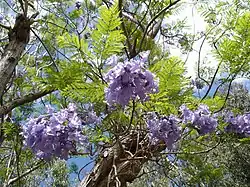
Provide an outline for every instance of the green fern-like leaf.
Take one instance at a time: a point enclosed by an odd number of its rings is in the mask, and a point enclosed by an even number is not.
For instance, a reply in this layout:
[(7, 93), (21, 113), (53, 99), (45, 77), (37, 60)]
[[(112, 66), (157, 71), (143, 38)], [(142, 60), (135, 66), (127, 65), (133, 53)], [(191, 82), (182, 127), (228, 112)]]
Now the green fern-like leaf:
[(104, 100), (104, 84), (95, 82), (96, 83), (79, 82), (75, 82), (73, 83), (68, 85), (62, 90), (62, 94), (65, 96), (67, 96), (77, 101), (84, 102), (89, 102), (94, 103), (103, 102)]
[(110, 8), (109, 9), (104, 6), (103, 5), (100, 9), (100, 17), (97, 24), (96, 28), (97, 29), (93, 31), (92, 36), (94, 51), (98, 58), (105, 59), (112, 55), (112, 54), (116, 54), (121, 52), (123, 47), (124, 47), (123, 42), (125, 38), (125, 37), (122, 33), (122, 31), (117, 29), (120, 26), (121, 22), (119, 16), (119, 12), (116, 4)]
[(78, 50), (82, 51), (87, 57), (93, 57), (90, 55), (92, 55), (88, 49), (88, 43), (83, 39), (85, 38), (80, 38), (75, 34), (71, 34), (71, 35), (68, 33), (66, 33), (60, 36), (57, 36), (57, 43), (60, 48), (63, 48), (69, 50), (67, 51), (74, 53), (72, 54), (77, 54)]
[(152, 66), (151, 71), (155, 73), (160, 80), (159, 83), (159, 93), (151, 95), (151, 100), (147, 103), (152, 104), (152, 105), (155, 111), (157, 111), (163, 113), (176, 113), (178, 109), (178, 106), (181, 105), (185, 98), (189, 93), (188, 89), (184, 89), (188, 82), (184, 77), (183, 74), (185, 70), (184, 67), (184, 63), (179, 59), (175, 57), (171, 57), (171, 58), (161, 60)]

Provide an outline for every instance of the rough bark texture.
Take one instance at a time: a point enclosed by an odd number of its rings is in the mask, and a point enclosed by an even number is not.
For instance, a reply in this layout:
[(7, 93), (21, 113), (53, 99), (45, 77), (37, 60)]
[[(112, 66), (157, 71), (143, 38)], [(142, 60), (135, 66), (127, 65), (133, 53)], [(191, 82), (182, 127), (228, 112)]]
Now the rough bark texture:
[(1, 81), (0, 88), (0, 98), (2, 98), (5, 89), (7, 84), (8, 83), (21, 56), (24, 51), (26, 46), (29, 41), (30, 29), (30, 20), (22, 14), (19, 14), (16, 19), (15, 25), (14, 26), (9, 32), (9, 43), (6, 47), (0, 61), (0, 83)]
[(81, 182), (80, 187), (108, 187), (106, 186), (114, 187), (112, 186), (126, 187), (128, 182), (133, 182), (137, 177), (144, 163), (161, 151), (165, 149), (165, 145), (160, 145), (156, 146), (149, 144), (148, 139), (145, 133), (140, 133), (136, 131), (130, 132), (130, 134), (116, 142), (112, 147), (104, 149), (102, 152), (100, 160), (96, 163), (93, 169), (85, 179)]
[[(7, 46), (5, 48), (0, 60), (0, 97), (1, 105), (3, 104), (2, 102), (4, 93), (6, 88), (7, 83), (8, 84), (18, 62), (20, 60), (21, 56), (24, 51), (27, 44), (28, 44), (30, 35), (30, 31), (31, 19), (27, 17), (23, 14), (19, 14), (16, 18), (14, 27), (9, 29), (9, 33), (8, 34), (9, 38), (9, 42)], [(0, 147), (4, 139), (4, 134), (1, 123), (0, 125)], [(0, 113), (0, 118), (3, 118), (3, 113)], [(34, 17), (36, 16), (35, 14)]]

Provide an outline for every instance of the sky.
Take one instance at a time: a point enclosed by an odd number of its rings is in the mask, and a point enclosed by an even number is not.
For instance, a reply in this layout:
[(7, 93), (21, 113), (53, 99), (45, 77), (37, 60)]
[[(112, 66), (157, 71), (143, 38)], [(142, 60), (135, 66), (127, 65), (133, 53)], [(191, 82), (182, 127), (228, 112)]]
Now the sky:
[[(187, 22), (187, 24), (191, 27), (186, 31), (194, 34), (198, 32), (205, 32), (207, 24), (205, 23), (204, 19), (198, 11), (196, 7), (195, 7), (191, 4), (189, 4), (183, 9), (181, 14), (177, 14), (176, 16), (171, 16), (171, 20), (183, 19), (186, 18)], [(198, 40), (200, 41), (195, 42), (193, 46), (194, 50), (188, 54), (182, 54), (180, 50), (176, 47), (171, 47), (170, 49), (170, 53), (172, 56), (176, 56), (181, 57), (182, 61), (186, 61), (185, 67), (186, 65), (187, 72), (186, 76), (189, 77), (191, 76), (191, 80), (197, 77), (197, 69), (198, 53), (202, 40)], [(214, 58), (211, 52), (212, 48), (210, 46), (207, 41), (205, 41), (202, 48), (201, 55), (201, 63), (204, 59), (209, 61), (209, 66), (214, 68), (218, 66), (218, 61)], [(246, 78), (237, 78), (232, 82), (234, 83), (243, 84), (249, 91), (250, 93), (250, 80)], [(199, 94), (201, 98), (206, 92), (208, 88), (206, 85), (203, 89), (199, 90)], [(215, 83), (212, 87), (209, 95), (213, 94), (218, 85), (218, 84)], [(194, 90), (195, 94), (198, 96), (198, 89)]]
[[(182, 19), (186, 18), (187, 24), (189, 27), (186, 31), (191, 34), (195, 34), (199, 32), (204, 32), (206, 28), (206, 24), (204, 20), (201, 16), (196, 7), (192, 4), (190, 3), (185, 6), (183, 10), (181, 10), (181, 14), (177, 14), (174, 16), (169, 17), (173, 20)], [(193, 46), (194, 50), (188, 54), (182, 54), (179, 48), (170, 48), (170, 53), (172, 56), (176, 56), (181, 57), (182, 61), (186, 61), (187, 74), (188, 78), (190, 75), (192, 78), (196, 77), (197, 67), (198, 55), (198, 51), (200, 47), (201, 43), (201, 40), (195, 42)], [(206, 55), (209, 55), (209, 57), (212, 61), (211, 65), (215, 66), (217, 63), (215, 59), (211, 59), (213, 58), (212, 56), (208, 54), (211, 49), (211, 48), (207, 42), (205, 42), (202, 49), (201, 54), (201, 60), (205, 58)]]

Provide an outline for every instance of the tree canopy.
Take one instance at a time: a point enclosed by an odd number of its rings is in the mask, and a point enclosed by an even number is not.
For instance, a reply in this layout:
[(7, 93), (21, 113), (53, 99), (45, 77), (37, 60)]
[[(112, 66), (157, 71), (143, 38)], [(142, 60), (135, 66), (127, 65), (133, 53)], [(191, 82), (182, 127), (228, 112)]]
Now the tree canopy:
[(6, 187), (57, 186), (61, 187), (74, 186), (87, 187), (170, 186), (237, 186), (242, 187), (250, 185), (250, 175), (248, 171), (250, 164), (250, 97), (249, 93), (250, 47), (250, 0), (232, 0), (228, 1), (218, 0), (161, 0), (96, 1), (88, 0), (77, 1), (67, 0), (2, 0), (0, 4), (0, 162), (0, 186)]

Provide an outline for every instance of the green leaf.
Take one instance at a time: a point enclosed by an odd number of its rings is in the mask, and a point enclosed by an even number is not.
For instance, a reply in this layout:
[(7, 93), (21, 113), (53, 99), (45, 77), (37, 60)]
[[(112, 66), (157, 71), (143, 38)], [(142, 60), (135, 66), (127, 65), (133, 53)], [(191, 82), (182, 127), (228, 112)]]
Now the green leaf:
[(121, 23), (119, 16), (119, 12), (117, 6), (117, 4), (116, 4), (109, 8), (105, 6), (101, 6), (99, 11), (100, 17), (96, 26), (96, 30), (94, 30), (91, 36), (93, 40), (93, 44), (95, 55), (99, 58), (103, 59), (107, 59), (109, 57), (114, 54), (120, 53), (124, 47), (123, 43), (125, 39), (125, 37), (122, 33), (122, 31), (118, 29)]

